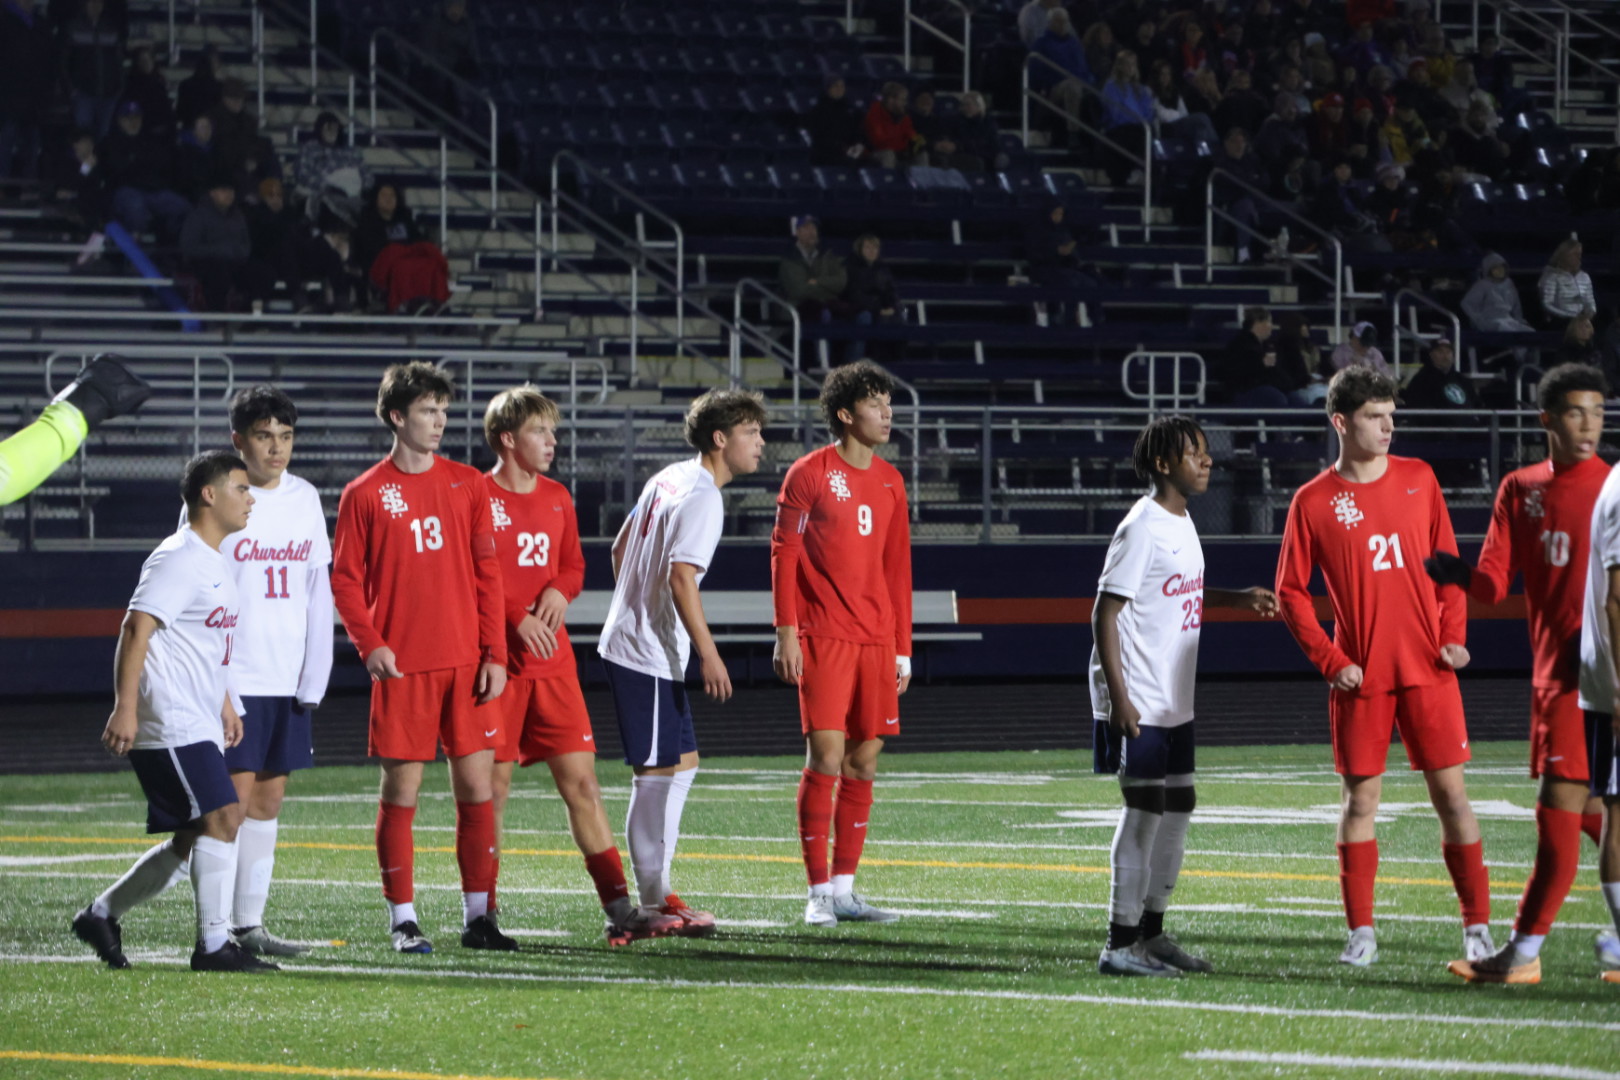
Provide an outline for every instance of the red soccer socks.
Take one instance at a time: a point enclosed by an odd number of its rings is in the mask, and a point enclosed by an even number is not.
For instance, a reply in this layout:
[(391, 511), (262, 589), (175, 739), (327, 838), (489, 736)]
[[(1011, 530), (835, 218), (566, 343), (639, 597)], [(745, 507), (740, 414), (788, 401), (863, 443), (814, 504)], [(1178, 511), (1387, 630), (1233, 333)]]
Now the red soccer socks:
[(1600, 813), (1588, 813), (1580, 815), (1581, 827), (1582, 832), (1591, 839), (1593, 843), (1601, 845), (1604, 814)]
[(617, 899), (628, 896), (628, 888), (620, 853), (616, 847), (610, 847), (604, 851), (584, 857), (585, 866), (595, 886), (602, 906), (606, 908)]
[(488, 800), (478, 803), (456, 802), (456, 857), (460, 873), (463, 893), (488, 893), (494, 889), (496, 864), (493, 803)]
[(797, 797), (797, 809), (801, 848), (809, 882), (813, 886), (827, 884), (830, 880), (828, 858), (830, 829), (832, 824), (837, 777), (804, 769)]
[(402, 806), (380, 802), (376, 825), (376, 846), (385, 899), (392, 904), (408, 904), (414, 900), (414, 855), (412, 827), (416, 810), (414, 806)]
[(840, 782), (837, 794), (834, 824), (833, 876), (854, 875), (857, 871), (867, 834), (868, 821), (873, 801), (873, 782), (869, 780), (855, 780), (845, 777)]
[(1538, 842), (1534, 864), (1519, 907), (1514, 929), (1520, 934), (1547, 935), (1578, 873), (1583, 815), (1538, 804), (1535, 810)]
[(1443, 857), (1458, 896), (1464, 926), (1472, 926), (1489, 923), (1490, 899), (1488, 871), (1484, 862), (1482, 840), (1469, 844), (1442, 843)]
[(1337, 844), (1340, 866), (1341, 895), (1345, 909), (1348, 926), (1351, 930), (1373, 925), (1374, 888), (1379, 858), (1377, 840)]

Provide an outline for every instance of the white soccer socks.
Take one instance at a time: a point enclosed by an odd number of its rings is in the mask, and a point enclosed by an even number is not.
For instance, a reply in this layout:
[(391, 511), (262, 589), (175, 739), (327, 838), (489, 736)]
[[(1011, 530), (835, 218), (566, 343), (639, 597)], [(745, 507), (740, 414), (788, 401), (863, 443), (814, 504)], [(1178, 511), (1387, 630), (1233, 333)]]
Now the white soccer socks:
[(1151, 874), (1150, 865), (1155, 839), (1164, 815), (1127, 807), (1123, 809), (1111, 849), (1110, 918), (1113, 923), (1134, 927), (1140, 923)]
[(671, 868), (677, 847), (684, 808), (699, 769), (694, 768), (675, 773), (672, 777), (667, 799), (665, 814), (664, 848), (661, 893), (657, 901), (662, 905), (664, 897), (673, 893)]
[(261, 926), (273, 872), (278, 831), (277, 819), (260, 820), (249, 817), (243, 820), (238, 830), (236, 878), (231, 925), (238, 930)]
[(1160, 818), (1149, 859), (1149, 877), (1144, 899), (1146, 909), (1163, 914), (1167, 907), (1169, 899), (1175, 887), (1184, 858), (1186, 837), (1190, 823), (1191, 813), (1166, 811)]
[(674, 777), (665, 775), (638, 775), (633, 778), (631, 798), (626, 821), (626, 834), (641, 904), (652, 906), (661, 906), (667, 893), (662, 889), (667, 867), (665, 858), (667, 808)]
[(91, 912), (98, 917), (117, 919), (131, 909), (158, 896), (174, 884), (185, 862), (176, 852), (172, 838), (147, 850), (127, 872), (92, 902)]
[(195, 896), (199, 944), (203, 952), (210, 953), (222, 948), (228, 940), (229, 921), (232, 910), (236, 876), (236, 844), (206, 836), (198, 836), (194, 843), (191, 859), (191, 880)]

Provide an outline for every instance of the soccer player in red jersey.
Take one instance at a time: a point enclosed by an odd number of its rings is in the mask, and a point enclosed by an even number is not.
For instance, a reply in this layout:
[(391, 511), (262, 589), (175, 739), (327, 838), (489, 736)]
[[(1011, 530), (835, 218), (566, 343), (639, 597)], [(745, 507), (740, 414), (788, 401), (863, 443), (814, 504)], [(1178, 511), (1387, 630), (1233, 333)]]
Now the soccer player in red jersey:
[[(1343, 799), (1338, 835), (1341, 890), (1351, 933), (1340, 962), (1368, 966), (1378, 955), (1373, 926), (1373, 891), (1378, 859), (1374, 825), (1393, 726), (1398, 726), (1412, 769), (1422, 771), (1441, 826), (1443, 856), (1460, 900), (1467, 958), (1479, 961), (1495, 952), (1488, 929), (1490, 894), (1478, 824), (1466, 794), (1462, 765), (1471, 758), (1456, 670), (1467, 665), (1465, 596), (1454, 586), (1434, 586), (1423, 570), (1423, 560), (1437, 551), (1455, 551), (1456, 544), (1446, 505), (1432, 469), (1423, 461), (1389, 455), (1397, 390), (1392, 379), (1359, 365), (1339, 372), (1328, 385), (1327, 412), (1341, 444), (1337, 463), (1300, 488), (1290, 505), (1277, 572), (1276, 591), (1285, 621), (1307, 655), (1331, 686), (1330, 723), (1335, 766), (1342, 779)], [(1331, 641), (1322, 627), (1308, 589), (1314, 567), (1321, 567), (1336, 630)]]
[[(877, 760), (886, 738), (900, 733), (898, 699), (910, 682), (912, 583), (907, 495), (902, 474), (875, 452), (891, 438), (893, 379), (868, 360), (835, 369), (826, 379), (820, 399), (825, 419), (836, 441), (799, 459), (789, 470), (780, 493), (772, 546), (772, 583), (777, 639), (773, 668), (782, 680), (798, 687), (802, 727), (808, 754), (797, 800), (800, 840), (811, 891), (804, 920), (811, 926), (834, 926), (840, 921), (890, 922), (899, 916), (867, 904), (852, 888), (867, 831)], [(829, 831), (834, 836), (834, 861), (828, 868)]]
[(484, 434), (499, 463), (484, 477), (502, 574), (507, 626), (508, 683), (503, 695), (479, 711), (496, 715), (486, 726), (502, 728), (493, 777), (497, 850), (515, 763), (545, 763), (565, 804), (571, 831), (608, 917), (607, 934), (612, 945), (670, 932), (681, 925), (680, 918), (642, 910), (630, 899), (621, 856), (613, 838), (595, 773), (595, 741), (565, 623), (567, 608), (583, 588), (585, 566), (573, 500), (566, 486), (547, 476), (555, 456), (560, 415), (556, 404), (530, 385), (497, 393), (485, 411)]
[(389, 456), (345, 486), (335, 532), (332, 589), (337, 609), (372, 678), (368, 752), (383, 760), (376, 844), (394, 947), (400, 952), (431, 953), (414, 908), (413, 821), (425, 763), (433, 760), (441, 742), (448, 757), (456, 808), (456, 853), (462, 883), (465, 923), (461, 944), (470, 948), (515, 950), (517, 943), (499, 931), (487, 908), (495, 880), (495, 835), (492, 776), (500, 728), (487, 729), (475, 706), (496, 699), (505, 687), (507, 654), (501, 575), (483, 477), (476, 469), (437, 456), (453, 391), (447, 376), (427, 362), (392, 365), (381, 379), (376, 414), (395, 436)]
[(1536, 810), (1537, 856), (1520, 905), (1511, 941), (1493, 956), (1475, 963), (1454, 961), (1449, 969), (1469, 981), (1533, 983), (1540, 982), (1540, 948), (1577, 874), (1582, 826), (1598, 840), (1602, 818), (1601, 802), (1588, 796), (1589, 774), (1583, 715), (1579, 702), (1579, 646), (1593, 509), (1610, 469), (1596, 454), (1603, 427), (1606, 380), (1598, 368), (1573, 362), (1548, 371), (1537, 388), (1540, 422), (1548, 434), (1548, 459), (1509, 473), (1501, 483), (1477, 568), (1471, 567), (1453, 552), (1439, 551), (1424, 565), (1436, 583), (1459, 586), (1484, 604), (1501, 603), (1515, 575), (1522, 573), (1534, 663), (1531, 726), (1531, 776), (1541, 778)]

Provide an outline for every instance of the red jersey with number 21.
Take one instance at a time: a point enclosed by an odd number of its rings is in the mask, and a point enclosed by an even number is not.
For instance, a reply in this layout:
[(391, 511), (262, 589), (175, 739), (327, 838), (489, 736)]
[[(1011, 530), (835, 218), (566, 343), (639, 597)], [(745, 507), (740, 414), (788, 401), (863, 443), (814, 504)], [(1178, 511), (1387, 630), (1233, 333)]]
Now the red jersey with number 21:
[[(1422, 563), (1437, 550), (1456, 552), (1455, 537), (1441, 490), (1430, 466), (1420, 460), (1389, 455), (1384, 476), (1369, 483), (1350, 483), (1331, 467), (1298, 489), (1291, 503), (1277, 570), (1276, 589), (1284, 619), (1310, 660), (1327, 680), (1352, 663), (1364, 669), (1360, 694), (1435, 684), (1452, 673), (1438, 658), (1442, 644), (1466, 644), (1466, 600), (1460, 588), (1434, 585)], [(1318, 620), (1308, 589), (1314, 567), (1321, 567), (1336, 628), (1331, 641)]]

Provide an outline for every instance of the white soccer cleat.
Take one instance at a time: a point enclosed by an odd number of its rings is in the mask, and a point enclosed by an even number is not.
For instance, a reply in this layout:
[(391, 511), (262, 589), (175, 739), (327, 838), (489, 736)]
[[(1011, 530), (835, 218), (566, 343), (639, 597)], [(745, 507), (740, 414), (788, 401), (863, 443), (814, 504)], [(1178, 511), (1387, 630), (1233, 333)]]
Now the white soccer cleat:
[(1599, 963), (1610, 970), (1620, 970), (1620, 939), (1614, 932), (1604, 931), (1599, 934), (1594, 943), (1594, 950)]
[(839, 921), (834, 909), (834, 903), (832, 895), (813, 895), (809, 898), (805, 911), (804, 920), (807, 925), (822, 927), (835, 927)]
[(899, 920), (900, 916), (896, 913), (878, 908), (870, 904), (854, 892), (833, 896), (832, 909), (837, 921), (887, 923)]
[(1170, 935), (1160, 934), (1143, 942), (1144, 952), (1167, 965), (1182, 971), (1206, 973), (1213, 971), (1213, 965), (1204, 958), (1188, 953)]
[(1179, 977), (1181, 973), (1178, 969), (1169, 965), (1148, 951), (1145, 942), (1139, 940), (1131, 945), (1121, 948), (1103, 950), (1098, 959), (1098, 972), (1103, 975), (1172, 978)]
[(1377, 959), (1378, 950), (1373, 927), (1361, 927), (1351, 932), (1346, 946), (1339, 959), (1340, 963), (1356, 967), (1368, 967)]
[(1471, 963), (1487, 960), (1495, 956), (1498, 951), (1492, 940), (1488, 925), (1484, 924), (1478, 924), (1464, 928), (1464, 959)]
[(432, 944), (423, 934), (416, 921), (408, 920), (395, 925), (391, 931), (391, 938), (394, 949), (399, 952), (410, 954), (426, 954), (434, 952)]
[(280, 938), (269, 932), (262, 926), (255, 926), (232, 930), (232, 936), (240, 948), (250, 953), (263, 956), (294, 957), (303, 955), (309, 951), (308, 947)]

